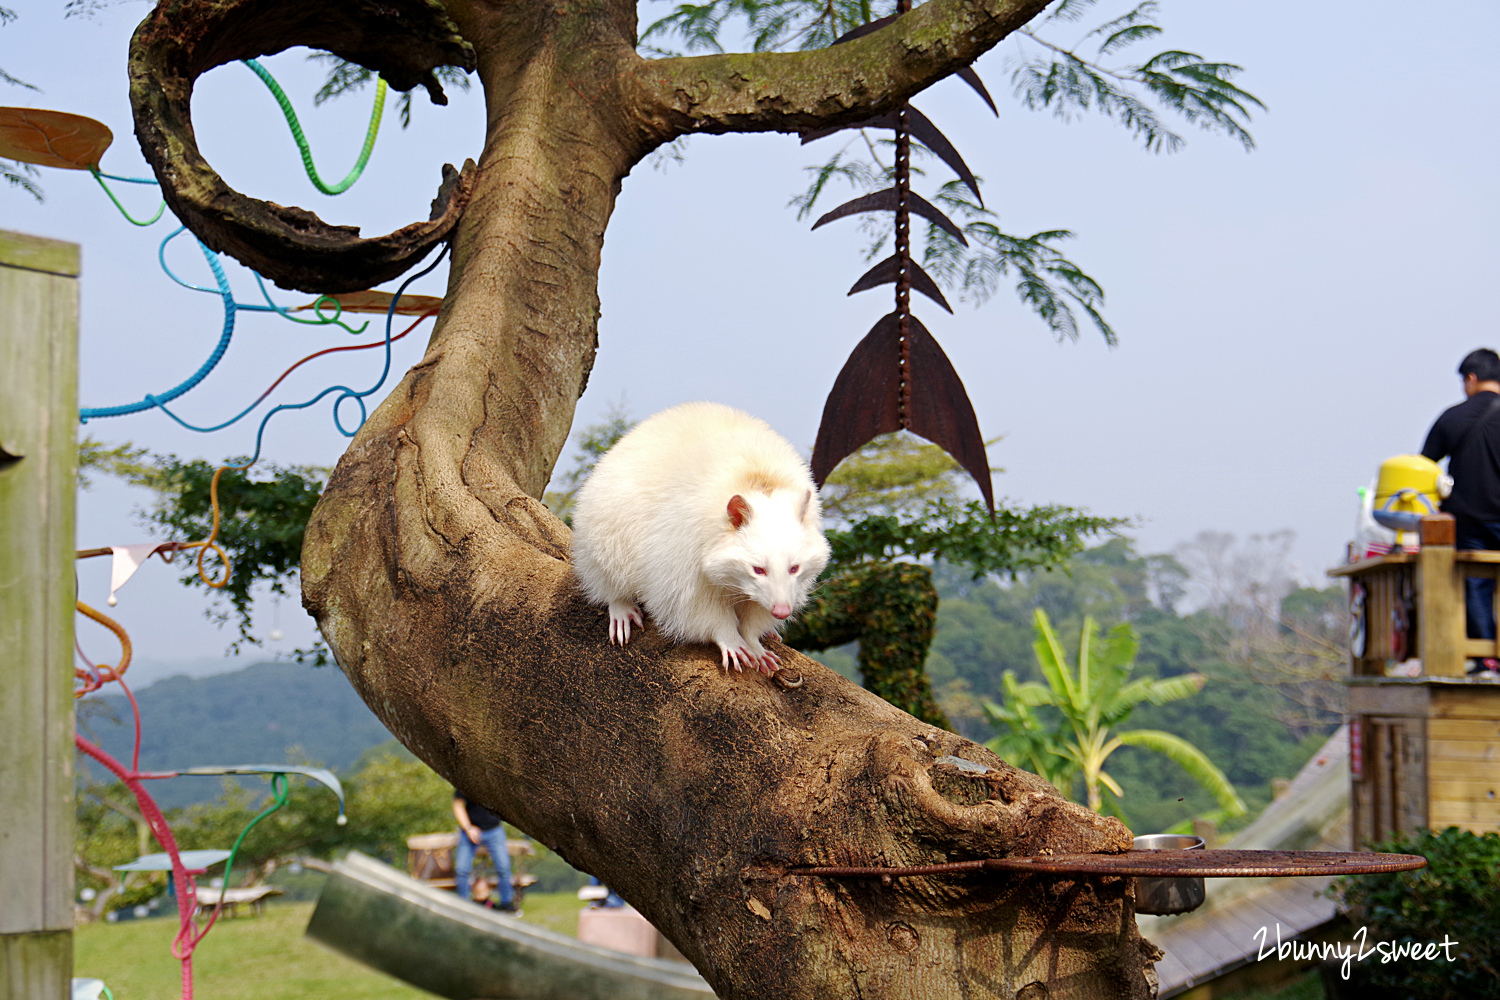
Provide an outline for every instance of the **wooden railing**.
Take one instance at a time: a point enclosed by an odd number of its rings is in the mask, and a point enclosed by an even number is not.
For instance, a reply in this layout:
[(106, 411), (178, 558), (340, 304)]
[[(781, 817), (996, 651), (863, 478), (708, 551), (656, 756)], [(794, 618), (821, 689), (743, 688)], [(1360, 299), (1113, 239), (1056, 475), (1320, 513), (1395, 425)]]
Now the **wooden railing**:
[(1500, 656), (1500, 641), (1466, 638), (1465, 578), (1500, 578), (1500, 551), (1455, 550), (1455, 523), (1450, 515), (1433, 515), (1422, 519), (1418, 552), (1396, 551), (1328, 571), (1330, 576), (1349, 578), (1356, 631), (1363, 621), (1363, 649), (1356, 637), (1351, 643), (1351, 673), (1355, 676), (1387, 676), (1387, 663), (1420, 659), (1423, 676), (1464, 677), (1468, 658)]

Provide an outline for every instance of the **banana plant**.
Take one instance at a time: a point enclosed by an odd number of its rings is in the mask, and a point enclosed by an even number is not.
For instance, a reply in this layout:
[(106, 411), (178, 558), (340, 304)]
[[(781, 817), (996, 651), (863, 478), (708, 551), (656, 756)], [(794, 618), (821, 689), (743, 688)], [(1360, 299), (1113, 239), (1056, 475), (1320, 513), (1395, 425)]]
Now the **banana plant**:
[(1044, 610), (1035, 611), (1035, 655), (1045, 681), (1018, 682), (1010, 670), (1003, 675), (1004, 705), (983, 699), (982, 707), (991, 724), (1002, 734), (987, 745), (999, 755), (1039, 774), (1067, 793), (1081, 776), (1090, 809), (1102, 810), (1101, 786), (1122, 799), (1125, 792), (1105, 770), (1107, 759), (1122, 746), (1134, 746), (1160, 753), (1177, 763), (1196, 782), (1211, 793), (1219, 804), (1216, 819), (1242, 815), (1247, 809), (1224, 774), (1200, 750), (1178, 736), (1158, 730), (1116, 730), (1142, 702), (1161, 704), (1191, 696), (1201, 689), (1205, 679), (1199, 673), (1167, 678), (1130, 678), (1138, 648), (1137, 636), (1127, 623), (1114, 627), (1102, 641), (1093, 618), (1084, 618), (1076, 667), (1069, 663), (1067, 655)]

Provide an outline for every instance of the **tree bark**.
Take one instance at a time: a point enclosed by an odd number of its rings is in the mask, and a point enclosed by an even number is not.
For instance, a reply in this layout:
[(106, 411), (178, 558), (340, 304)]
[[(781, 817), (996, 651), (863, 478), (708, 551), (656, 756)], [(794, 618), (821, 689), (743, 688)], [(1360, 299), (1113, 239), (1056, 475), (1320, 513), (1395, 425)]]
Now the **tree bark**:
[[(454, 236), (448, 294), (426, 355), (372, 414), (335, 470), (305, 536), (303, 597), (346, 675), (391, 731), (438, 772), (579, 867), (600, 876), (653, 921), (725, 998), (1145, 997), (1154, 993), (1153, 950), (1136, 932), (1129, 880), (949, 876), (861, 882), (797, 875), (804, 865), (919, 865), (994, 856), (1127, 850), (1129, 831), (1061, 798), (1050, 785), (961, 738), (923, 723), (780, 644), (781, 679), (721, 671), (709, 646), (668, 644), (650, 627), (621, 649), (607, 643), (606, 611), (583, 602), (569, 567), (569, 530), (539, 502), (593, 363), (599, 307), (596, 282), (604, 231), (623, 177), (651, 148), (683, 132), (797, 128), (871, 116), (966, 63), (1044, 6), (1042, 0), (936, 0), (861, 41), (816, 53), (645, 61), (635, 54), (634, 1), (449, 0), (446, 11), (474, 52), (489, 111), (486, 145)], [(172, 182), (173, 153), (142, 141), (165, 186)], [(240, 33), (240, 48), (271, 44)]]

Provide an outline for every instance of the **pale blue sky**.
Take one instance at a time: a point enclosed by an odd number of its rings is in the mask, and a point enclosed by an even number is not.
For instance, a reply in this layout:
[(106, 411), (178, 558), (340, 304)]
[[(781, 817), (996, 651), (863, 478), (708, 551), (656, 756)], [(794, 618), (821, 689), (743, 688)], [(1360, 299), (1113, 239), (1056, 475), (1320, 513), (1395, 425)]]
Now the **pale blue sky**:
[[(1001, 106), (997, 122), (961, 83), (945, 82), (917, 101), (961, 149), (1008, 232), (1073, 228), (1071, 255), (1104, 285), (1121, 346), (1111, 351), (1092, 333), (1062, 346), (1007, 291), (982, 309), (917, 307), (966, 380), (986, 436), (1000, 435), (996, 493), (1024, 503), (1059, 501), (1137, 519), (1140, 548), (1160, 552), (1211, 528), (1246, 535), (1293, 528), (1300, 571), (1313, 579), (1340, 557), (1354, 523), (1355, 493), (1385, 456), (1416, 449), (1434, 415), (1459, 398), (1455, 364), (1471, 348), (1498, 342), (1488, 297), (1500, 250), (1495, 187), (1497, 96), (1490, 45), (1500, 25), (1497, 5), (1470, 0), (1422, 10), (1389, 2), (1227, 4), (1164, 0), (1165, 43), (1247, 67), (1240, 82), (1270, 107), (1251, 124), (1259, 148), (1249, 155), (1229, 139), (1190, 131), (1185, 152), (1151, 156), (1108, 121), (1055, 122), (1008, 99), (1007, 42), (977, 65)], [(857, 226), (846, 222), (812, 232), (785, 205), (832, 137), (805, 151), (792, 136), (702, 137), (688, 144), (685, 163), (628, 177), (606, 238), (599, 359), (578, 417), (590, 423), (623, 396), (637, 417), (697, 397), (717, 400), (761, 414), (793, 441), (810, 447), (827, 390), (849, 350), (890, 303), (882, 291), (845, 299), (843, 292), (865, 268)], [(46, 170), (44, 206), (15, 191), (0, 191), (0, 226), (83, 244), (81, 398), (87, 406), (131, 401), (179, 382), (209, 354), (223, 321), (217, 298), (176, 289), (155, 266), (166, 223), (138, 231), (117, 215), (87, 174)], [(424, 216), (443, 164), (479, 154), (483, 117), (477, 90), (434, 109), (420, 95), (409, 132), (389, 115), (365, 179), (339, 200), (320, 196), (306, 181), (275, 104), (247, 68), (215, 69), (198, 86), (194, 122), (207, 157), (240, 190), (381, 233)], [(87, 20), (63, 20), (60, 3), (9, 0), (21, 19), (0, 30), (0, 67), (42, 88), (40, 95), (6, 87), (0, 102), (86, 113), (115, 130), (105, 169), (132, 176), (147, 172), (132, 137), (124, 71), (127, 39), (148, 6), (126, 2)], [(184, 418), (214, 423), (248, 403), (292, 360), (349, 338), (242, 313), (233, 347), (217, 371), (180, 404)], [(231, 637), (201, 619), (202, 597), (175, 585), (172, 571), (153, 563), (122, 592), (117, 614), (135, 633), (144, 678), (174, 662), (216, 657)], [(343, 176), (366, 125), (367, 95), (311, 109), (319, 71), (293, 52), (268, 60), (302, 113), (324, 174)], [(95, 436), (213, 460), (250, 450), (255, 420), (210, 437), (188, 434), (155, 413), (90, 424)], [(273, 421), (264, 454), (276, 463), (333, 463), (344, 444), (323, 404)], [(79, 544), (88, 546), (144, 540), (129, 511), (144, 498), (103, 482), (80, 499)], [(290, 402), (337, 382), (365, 388), (379, 371), (378, 350), (308, 364), (275, 397)], [(103, 603), (108, 569), (98, 559), (79, 572), (84, 599)], [(278, 612), (289, 643), (311, 636), (295, 598)], [(171, 259), (196, 280), (208, 279), (201, 260), (180, 240)], [(421, 356), (416, 335), (395, 347), (398, 373)], [(241, 300), (257, 295), (244, 269), (230, 267)], [(155, 207), (144, 188), (124, 190), (133, 207)], [(104, 636), (82, 632), (89, 649), (108, 656)], [(413, 290), (441, 292), (441, 270)]]

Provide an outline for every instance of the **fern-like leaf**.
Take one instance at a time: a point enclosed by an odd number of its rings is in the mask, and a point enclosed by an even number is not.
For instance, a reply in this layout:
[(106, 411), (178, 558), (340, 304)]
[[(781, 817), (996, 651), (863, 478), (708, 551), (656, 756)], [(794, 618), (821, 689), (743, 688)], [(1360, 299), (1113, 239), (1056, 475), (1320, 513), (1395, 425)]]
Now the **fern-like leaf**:
[(1242, 67), (1227, 63), (1206, 62), (1196, 54), (1172, 50), (1161, 53), (1136, 69), (1133, 74), (1151, 94), (1186, 120), (1208, 131), (1221, 131), (1240, 142), (1247, 151), (1254, 149), (1254, 142), (1245, 125), (1251, 118), (1250, 106), (1265, 109), (1260, 100), (1232, 82), (1232, 77), (1242, 72)]
[(17, 187), (29, 194), (39, 203), (44, 201), (44, 192), (35, 179), (38, 175), (36, 168), (31, 164), (8, 160), (0, 160), (0, 176), (10, 187)]
[(1080, 20), (1097, 4), (1098, 0), (1061, 0), (1046, 16), (1045, 21), (1076, 22)]
[(789, 205), (796, 208), (798, 221), (806, 218), (811, 212), (830, 180), (841, 178), (857, 189), (873, 190), (883, 181), (883, 177), (875, 172), (868, 161), (860, 158), (849, 157), (841, 150), (820, 166), (805, 168), (806, 172), (812, 175), (808, 188), (801, 194), (795, 196), (789, 201)]
[[(311, 61), (330, 63), (328, 75), (314, 95), (314, 106), (320, 106), (330, 100), (358, 91), (376, 80), (376, 75), (373, 70), (328, 52), (313, 52), (307, 58)], [(468, 90), (472, 84), (463, 68), (452, 66), (439, 66), (434, 71), (434, 76), (442, 85), (462, 91)], [(402, 129), (410, 127), (413, 91), (408, 91), (399, 95), (396, 107)]]
[(1106, 22), (1090, 32), (1088, 37), (1101, 37), (1105, 40), (1099, 46), (1099, 55), (1107, 55), (1147, 38), (1159, 35), (1163, 32), (1154, 20), (1160, 6), (1153, 0), (1144, 1), (1125, 15)]
[(724, 37), (732, 22), (742, 24), (742, 30), (751, 38), (753, 51), (809, 50), (827, 47), (851, 29), (874, 20), (877, 15), (869, 0), (711, 0), (702, 4), (679, 4), (665, 16), (652, 23), (641, 33), (638, 48), (644, 55), (676, 54), (662, 44), (668, 39), (677, 40), (686, 52), (723, 52), (720, 39)]

